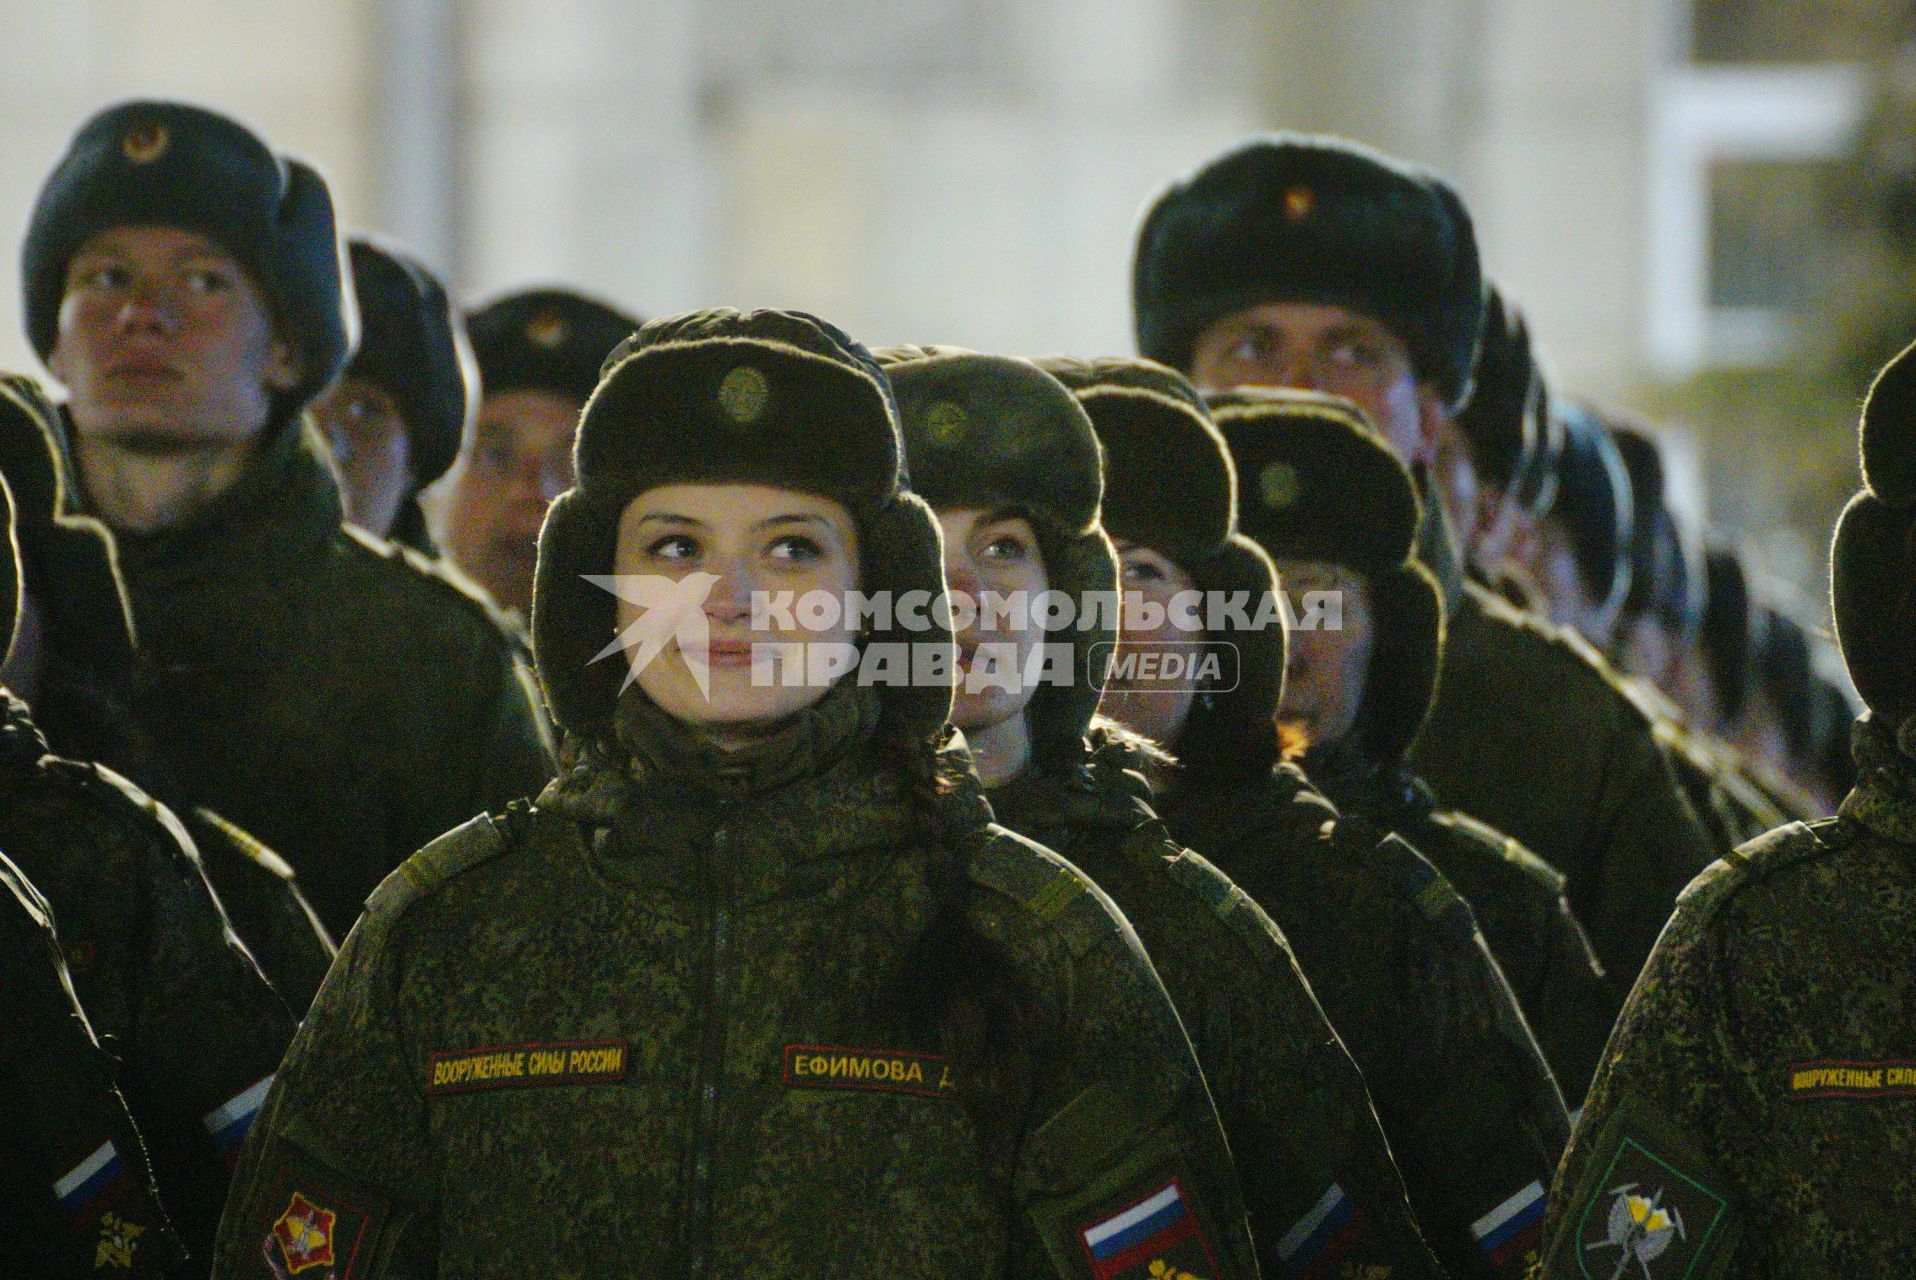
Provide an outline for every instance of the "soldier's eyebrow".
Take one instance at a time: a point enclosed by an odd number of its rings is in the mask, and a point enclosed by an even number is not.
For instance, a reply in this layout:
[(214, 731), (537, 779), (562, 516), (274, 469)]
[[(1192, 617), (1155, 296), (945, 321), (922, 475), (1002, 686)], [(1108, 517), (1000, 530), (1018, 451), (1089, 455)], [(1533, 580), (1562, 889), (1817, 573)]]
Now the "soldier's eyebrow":
[(1320, 335), (1320, 341), (1328, 343), (1339, 343), (1353, 341), (1379, 342), (1391, 336), (1389, 330), (1376, 322), (1356, 317), (1340, 321), (1324, 329)]
[(1015, 520), (1029, 521), (1026, 511), (1019, 506), (1006, 506), (987, 510), (974, 521), (974, 529), (981, 529)]
[(833, 528), (832, 522), (821, 515), (810, 513), (793, 513), (769, 517), (758, 521), (752, 526), (754, 531), (761, 531), (775, 526), (792, 523), (808, 524), (815, 525), (829, 531)]

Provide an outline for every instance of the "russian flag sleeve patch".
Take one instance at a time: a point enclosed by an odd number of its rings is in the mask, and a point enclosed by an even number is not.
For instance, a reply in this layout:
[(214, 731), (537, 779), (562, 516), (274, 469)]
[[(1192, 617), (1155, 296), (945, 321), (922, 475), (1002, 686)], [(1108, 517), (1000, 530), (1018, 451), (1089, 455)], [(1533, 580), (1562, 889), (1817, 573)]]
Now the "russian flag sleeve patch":
[(276, 1078), (268, 1075), (249, 1086), (203, 1117), (204, 1125), (229, 1168), (236, 1167), (243, 1144)]
[(1493, 1268), (1500, 1271), (1515, 1266), (1515, 1274), (1525, 1274), (1539, 1240), (1546, 1203), (1546, 1192), (1540, 1181), (1533, 1181), (1491, 1210), (1472, 1225), (1471, 1235)]
[(1216, 1264), (1202, 1227), (1175, 1178), (1144, 1196), (1105, 1212), (1078, 1232), (1094, 1280), (1116, 1280), (1135, 1277), (1141, 1280), (1209, 1280), (1216, 1272)]
[(85, 1220), (94, 1216), (131, 1184), (131, 1174), (114, 1143), (109, 1140), (99, 1146), (80, 1163), (55, 1182), (54, 1192), (62, 1210), (73, 1220)]
[(1308, 1213), (1294, 1224), (1278, 1242), (1276, 1251), (1287, 1275), (1309, 1280), (1329, 1276), (1362, 1234), (1363, 1224), (1361, 1212), (1340, 1185), (1333, 1184), (1323, 1194)]

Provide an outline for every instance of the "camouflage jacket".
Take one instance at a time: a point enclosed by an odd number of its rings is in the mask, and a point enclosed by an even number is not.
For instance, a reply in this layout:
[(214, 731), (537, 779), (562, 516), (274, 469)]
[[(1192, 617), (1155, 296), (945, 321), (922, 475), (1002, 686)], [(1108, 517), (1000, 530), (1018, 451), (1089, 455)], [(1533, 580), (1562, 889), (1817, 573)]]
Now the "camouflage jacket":
[(1338, 816), (1294, 768), (1284, 765), (1258, 787), (1210, 789), (1188, 779), (1165, 797), (1161, 808), (1175, 838), (1203, 852), (1264, 908), (1288, 938), (1325, 1011), (1363, 1073), (1427, 1239), (1453, 1276), (1522, 1277), (1534, 1248), (1545, 1188), (1569, 1130), (1560, 1095), (1505, 981), (1487, 951), (1469, 909), (1437, 872), (1402, 841)]
[(1632, 981), (1684, 887), (1720, 850), (1686, 799), (1649, 719), (1620, 691), (1602, 659), (1581, 639), (1526, 616), (1474, 583), (1459, 586), (1447, 611), (1447, 634), (1434, 706), (1409, 763), (1430, 786), (1442, 805), (1470, 815), (1521, 842), (1567, 876), (1569, 899), (1608, 975), (1621, 992)]
[(1283, 935), (1261, 908), (1210, 863), (1173, 840), (1111, 751), (1036, 768), (987, 793), (998, 820), (1064, 855), (1110, 895), (1137, 932), (1182, 1017), (1231, 1143), (1265, 1276), (1334, 1275), (1413, 1277), (1442, 1274), (1411, 1218), (1404, 1188), (1359, 1072), (1316, 1001)]
[(216, 1257), (215, 1276), (268, 1278), (328, 1263), (342, 1280), (388, 1277), (1151, 1277), (1256, 1275), (1227, 1148), (1170, 1001), (1111, 903), (1064, 861), (994, 826), (974, 793), (922, 798), (872, 740), (862, 692), (827, 698), (768, 739), (726, 756), (652, 723), (623, 764), (591, 749), (530, 807), (475, 820), (412, 857), (375, 894), (294, 1044), (244, 1158)]
[(1438, 809), (1427, 788), (1414, 776), (1390, 769), (1359, 779), (1354, 769), (1319, 769), (1307, 758), (1309, 776), (1343, 812), (1357, 814), (1401, 837), (1433, 864), (1469, 904), (1491, 952), (1506, 977), (1569, 1106), (1580, 1105), (1622, 1003), (1621, 994), (1608, 982), (1566, 897), (1564, 876), (1516, 841), (1466, 815)]
[(531, 679), (489, 603), (462, 588), (426, 558), (342, 525), (340, 501), (319, 442), (304, 430), (277, 431), (239, 483), (180, 525), (155, 535), (118, 534), (119, 556), (141, 641), (130, 705), (166, 758), (184, 797), (235, 822), (289, 861), (332, 935), (344, 936), (371, 890), (409, 853), (472, 814), (536, 792), (551, 775), (546, 735)]
[(130, 714), (107, 674), (87, 670), (55, 654), (48, 654), (33, 698), (32, 717), (57, 755), (104, 764), (176, 811), (197, 846), (205, 873), (240, 940), (296, 1016), (305, 1012), (336, 954), (336, 945), (306, 898), (290, 865), (245, 831), (212, 810), (191, 804), (162, 756)]
[(232, 934), (199, 866), (191, 840), (169, 812), (109, 770), (41, 754), (45, 746), (19, 702), (9, 698), (0, 745), (0, 848), (5, 850), (48, 900), (79, 1000), (103, 1045), (120, 1063), (119, 1084), (147, 1143), (155, 1172), (182, 1241), (195, 1256), (206, 1257), (225, 1197), (233, 1159), (292, 1034), (294, 1021)]
[(52, 927), (50, 909), (16, 866), (0, 853), (0, 984), (5, 990), (6, 1012), (0, 1023), (0, 1191), (0, 1267), (8, 1276), (68, 1280), (80, 1277), (125, 1276), (137, 1280), (174, 1274), (184, 1254), (159, 1200), (143, 1146), (113, 1079), (113, 1063), (97, 1043), (77, 1002)]
[(1544, 1277), (1630, 1276), (1759, 1279), (1916, 1275), (1916, 967), (1916, 764), (1867, 721), (1858, 738), (1859, 783), (1833, 820), (1782, 827), (1714, 864), (1685, 893), (1624, 1011), (1551, 1196)]

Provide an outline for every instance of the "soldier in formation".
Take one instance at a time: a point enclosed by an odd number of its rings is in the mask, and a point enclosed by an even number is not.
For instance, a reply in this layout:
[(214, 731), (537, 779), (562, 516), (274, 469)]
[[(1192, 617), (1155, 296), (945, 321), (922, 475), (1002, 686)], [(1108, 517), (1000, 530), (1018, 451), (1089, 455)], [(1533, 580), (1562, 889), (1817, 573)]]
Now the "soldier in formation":
[[(22, 256), (25, 330), (64, 396), (0, 375), (0, 466), (17, 554), (0, 718), (0, 1072), (12, 1086), (0, 1180), (0, 1262), (10, 1274), (385, 1278), (604, 1273), (1088, 1278), (1901, 1274), (1916, 1258), (1893, 1172), (1911, 1142), (1902, 935), (1916, 635), (1909, 617), (1916, 355), (1884, 371), (1863, 416), (1864, 490), (1844, 514), (1831, 564), (1842, 658), (1868, 709), (1846, 754), (1851, 702), (1752, 561), (1699, 535), (1652, 428), (1554, 386), (1519, 305), (1485, 282), (1468, 208), (1443, 179), (1346, 141), (1255, 137), (1167, 186), (1143, 217), (1132, 272), (1139, 359), (1018, 359), (929, 345), (877, 352), (804, 312), (699, 311), (649, 323), (572, 288), (523, 289), (468, 314), (413, 255), (371, 235), (342, 241), (324, 178), (216, 111), (144, 100), (107, 108), (78, 131), (33, 208)], [(763, 608), (767, 597), (890, 600), (827, 618)]]

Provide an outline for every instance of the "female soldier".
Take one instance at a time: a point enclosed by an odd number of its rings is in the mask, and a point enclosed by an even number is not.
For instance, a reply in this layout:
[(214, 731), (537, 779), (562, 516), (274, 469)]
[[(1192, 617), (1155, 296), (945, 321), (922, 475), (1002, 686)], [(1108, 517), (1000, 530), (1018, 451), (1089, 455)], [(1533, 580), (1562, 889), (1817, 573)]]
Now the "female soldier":
[[(1345, 1054), (1303, 1049), (1322, 1012), (1294, 998), (1297, 962), (1267, 915), (1214, 867), (1170, 838), (1150, 808), (1143, 780), (1127, 770), (1129, 748), (1087, 741), (1116, 627), (1109, 609), (1118, 564), (1098, 518), (1102, 493), (1098, 438), (1067, 389), (1026, 362), (954, 350), (913, 348), (884, 353), (898, 397), (914, 484), (940, 514), (952, 592), (978, 600), (975, 622), (959, 633), (965, 680), (953, 716), (974, 751), (996, 815), (1013, 829), (1050, 843), (1112, 895), (1139, 933), (1191, 1032), (1238, 1161), (1267, 1273), (1314, 1274), (1334, 1268), (1340, 1251), (1358, 1275), (1371, 1265), (1417, 1273), (1421, 1253), (1400, 1244), (1397, 1178), (1367, 1174), (1353, 1109), (1336, 1099), (1351, 1083)], [(1069, 597), (1080, 623), (1071, 636), (1068, 682), (1002, 679), (1037, 672), (1045, 636), (1027, 607), (1050, 590)], [(1188, 522), (1220, 541), (1229, 527), (1229, 471), (1222, 468), (1219, 502), (1182, 494)], [(1290, 1114), (1339, 1117), (1337, 1146), (1311, 1137), (1295, 1157), (1285, 1127)], [(1299, 1073), (1325, 1090), (1304, 1108), (1281, 1102), (1300, 1091)], [(1360, 1208), (1370, 1238), (1342, 1238), (1345, 1216)], [(1486, 961), (1481, 977), (1498, 981)]]
[(1140, 695), (1118, 705), (1164, 704), (1155, 724), (1179, 759), (1178, 767), (1159, 770), (1161, 804), (1174, 836), (1214, 858), (1282, 927), (1332, 1022), (1362, 1069), (1428, 1239), (1453, 1276), (1521, 1276), (1549, 1170), (1565, 1136), (1561, 1102), (1504, 982), (1477, 940), (1469, 910), (1421, 857), (1367, 825), (1340, 820), (1294, 769), (1279, 766), (1273, 725), (1285, 664), (1282, 620), (1260, 629), (1258, 606), (1274, 589), (1270, 563), (1254, 545), (1231, 533), (1235, 513), (1227, 509), (1205, 537), (1194, 537), (1195, 517), (1232, 469), (1216, 432), (1160, 419), (1154, 431), (1123, 428), (1125, 387), (1150, 386), (1172, 400), (1193, 398), (1183, 380), (1153, 365), (1067, 374), (1101, 433), (1110, 481), (1103, 509), (1131, 568), (1129, 587), (1169, 605), (1185, 589), (1245, 601), (1249, 623), (1213, 637), (1236, 646), (1235, 687)]
[(1470, 904), (1568, 1100), (1581, 1100), (1623, 998), (1608, 984), (1565, 897), (1564, 877), (1518, 843), (1466, 815), (1442, 808), (1405, 759), (1431, 707), (1443, 640), (1441, 595), (1415, 553), (1420, 504), (1411, 477), (1354, 405), (1296, 393), (1238, 391), (1213, 401), (1213, 410), (1235, 457), (1255, 476), (1284, 476), (1289, 501), (1279, 506), (1261, 501), (1245, 526), (1270, 556), (1294, 608), (1315, 589), (1338, 593), (1340, 625), (1299, 628), (1291, 632), (1279, 730), (1308, 777), (1346, 814), (1354, 813), (1402, 837), (1434, 864)]
[[(542, 534), (532, 633), (545, 694), (568, 739), (568, 767), (534, 804), (479, 818), (420, 851), (374, 895), (290, 1054), (246, 1156), (215, 1260), (218, 1277), (293, 1275), (324, 1261), (339, 1277), (622, 1275), (709, 1277), (1252, 1276), (1256, 1271), (1217, 1121), (1164, 992), (1110, 903), (1060, 859), (991, 826), (961, 757), (937, 758), (949, 707), (950, 630), (910, 631), (943, 596), (936, 525), (903, 484), (895, 409), (870, 355), (831, 326), (799, 313), (710, 311), (651, 323), (616, 353), (579, 426), (576, 486), (554, 506)], [(761, 680), (773, 644), (840, 654), (859, 640), (843, 617), (809, 633), (776, 600), (846, 598), (901, 600), (862, 636), (867, 652), (917, 636), (946, 672), (928, 685)]]

